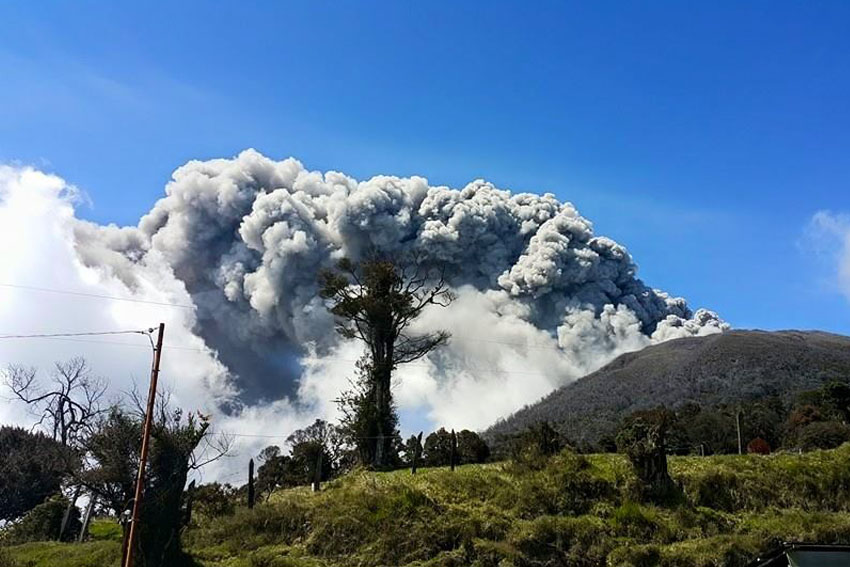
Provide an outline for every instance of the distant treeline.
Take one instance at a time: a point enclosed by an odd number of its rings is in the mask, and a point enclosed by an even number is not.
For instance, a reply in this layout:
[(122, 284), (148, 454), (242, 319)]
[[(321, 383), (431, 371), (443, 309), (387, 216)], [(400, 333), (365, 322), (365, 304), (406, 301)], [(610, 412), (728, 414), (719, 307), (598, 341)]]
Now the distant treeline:
[[(832, 449), (850, 440), (850, 388), (846, 382), (830, 381), (818, 389), (803, 392), (789, 403), (778, 396), (769, 396), (758, 400), (709, 406), (689, 402), (671, 412), (673, 420), (669, 427), (666, 443), (668, 452), (679, 454), (730, 454), (738, 452), (738, 422), (740, 426), (742, 449), (749, 452), (768, 452), (780, 449), (791, 450)], [(611, 434), (604, 435), (596, 442), (574, 441), (562, 433), (555, 422), (548, 426), (558, 434), (558, 443), (568, 446), (581, 453), (617, 452), (616, 433), (628, 417), (615, 426)], [(507, 457), (514, 450), (518, 439), (528, 438), (528, 429), (524, 432), (498, 436), (491, 442), (493, 453), (498, 457)]]

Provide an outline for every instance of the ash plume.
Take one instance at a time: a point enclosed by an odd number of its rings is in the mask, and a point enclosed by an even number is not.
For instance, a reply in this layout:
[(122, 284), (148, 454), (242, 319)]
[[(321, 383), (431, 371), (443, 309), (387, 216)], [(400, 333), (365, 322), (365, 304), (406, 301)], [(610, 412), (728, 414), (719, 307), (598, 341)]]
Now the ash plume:
[[(582, 217), (573, 205), (548, 194), (512, 193), (479, 179), (460, 189), (429, 185), (425, 178), (380, 176), (360, 182), (340, 172), (311, 172), (293, 158), (277, 162), (249, 149), (234, 158), (189, 162), (176, 170), (163, 196), (135, 227), (101, 226), (77, 220), (73, 228), (76, 254), (83, 265), (134, 290), (148, 284), (152, 266), (185, 292), (196, 309), (192, 328), (228, 370), (236, 404), (245, 407), (264, 401), (329, 396), (350, 378), (359, 346), (345, 343), (333, 332), (332, 320), (317, 293), (316, 273), (345, 256), (356, 260), (372, 249), (385, 253), (415, 252), (426, 261), (444, 267), (459, 300), (447, 310), (427, 312), (419, 323), (422, 328), (447, 328), (455, 336), (449, 345), (422, 363), (401, 370), (400, 405), (425, 406), (432, 421), (457, 424), (459, 411), (469, 419), (463, 426), (479, 427), (604, 364), (621, 353), (673, 338), (721, 332), (728, 327), (714, 312), (702, 309), (692, 312), (684, 300), (649, 287), (637, 277), (637, 268), (626, 248), (607, 237), (595, 235), (590, 221)], [(481, 406), (469, 409), (470, 395)]]

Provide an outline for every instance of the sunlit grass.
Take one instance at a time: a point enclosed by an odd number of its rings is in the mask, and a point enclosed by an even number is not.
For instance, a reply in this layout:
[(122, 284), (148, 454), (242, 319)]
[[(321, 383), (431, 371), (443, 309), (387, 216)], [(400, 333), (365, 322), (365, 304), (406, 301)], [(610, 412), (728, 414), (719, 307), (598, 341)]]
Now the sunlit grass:
[[(198, 564), (206, 567), (357, 566), (404, 565), (420, 567), (466, 565), (499, 567), (533, 565), (742, 565), (781, 540), (802, 540), (850, 544), (850, 448), (850, 444), (833, 451), (759, 456), (671, 457), (669, 468), (684, 497), (663, 506), (633, 501), (635, 480), (628, 462), (620, 455), (579, 456), (566, 453), (544, 462), (519, 464), (501, 463), (462, 466), (453, 472), (446, 468), (421, 469), (415, 476), (408, 469), (379, 474), (358, 470), (325, 485), (317, 494), (304, 487), (279, 491), (252, 510), (239, 506), (231, 517), (203, 518), (186, 531), (184, 541)], [(106, 519), (95, 522), (91, 529), (93, 541), (85, 545), (38, 543), (9, 549), (13, 557), (31, 567), (54, 565), (114, 565), (119, 551), (120, 528)]]

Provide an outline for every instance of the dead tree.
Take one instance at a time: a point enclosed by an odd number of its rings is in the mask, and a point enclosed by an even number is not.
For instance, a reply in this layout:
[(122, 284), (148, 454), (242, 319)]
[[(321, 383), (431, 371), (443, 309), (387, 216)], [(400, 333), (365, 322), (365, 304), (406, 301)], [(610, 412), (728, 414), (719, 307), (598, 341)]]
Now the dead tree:
[(106, 384), (104, 380), (93, 375), (85, 359), (77, 356), (65, 362), (57, 362), (47, 384), (43, 384), (37, 378), (36, 368), (13, 365), (8, 366), (5, 372), (5, 382), (13, 394), (28, 406), (30, 411), (37, 419), (36, 424), (44, 429), (55, 440), (69, 447), (77, 448), (82, 440), (90, 434), (98, 418), (108, 410), (100, 404), (106, 392)]

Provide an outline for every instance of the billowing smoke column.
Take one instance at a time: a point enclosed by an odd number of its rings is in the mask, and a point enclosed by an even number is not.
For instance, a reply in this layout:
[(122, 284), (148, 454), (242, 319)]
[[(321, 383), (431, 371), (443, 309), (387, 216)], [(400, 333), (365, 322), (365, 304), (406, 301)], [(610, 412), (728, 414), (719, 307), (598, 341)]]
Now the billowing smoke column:
[[(295, 159), (273, 161), (250, 149), (235, 158), (190, 162), (176, 170), (162, 198), (134, 229), (79, 222), (75, 229), (77, 255), (85, 265), (105, 272), (134, 288), (139, 266), (166, 263), (196, 305), (196, 331), (228, 367), (243, 404), (322, 390), (322, 379), (340, 382), (340, 368), (351, 368), (358, 351), (335, 336), (331, 318), (317, 294), (316, 272), (343, 257), (357, 259), (368, 251), (397, 252), (415, 250), (427, 260), (444, 265), (460, 298), (449, 310), (424, 316), (421, 326), (448, 328), (455, 336), (449, 346), (407, 371), (412, 385), (400, 397), (415, 405), (414, 397), (444, 397), (444, 408), (453, 408), (472, 395), (484, 403), (483, 393), (500, 384), (499, 396), (515, 400), (495, 403), (469, 425), (485, 426), (495, 411), (510, 411), (557, 386), (597, 367), (623, 352), (672, 338), (721, 332), (727, 326), (712, 312), (701, 309), (692, 314), (685, 301), (646, 286), (636, 275), (636, 267), (625, 248), (607, 237), (594, 235), (591, 223), (569, 203), (561, 203), (552, 195), (512, 194), (480, 179), (459, 190), (429, 185), (426, 179), (382, 176), (359, 182), (341, 173), (308, 171)], [(523, 379), (522, 372), (535, 373), (548, 374), (547, 380)]]

